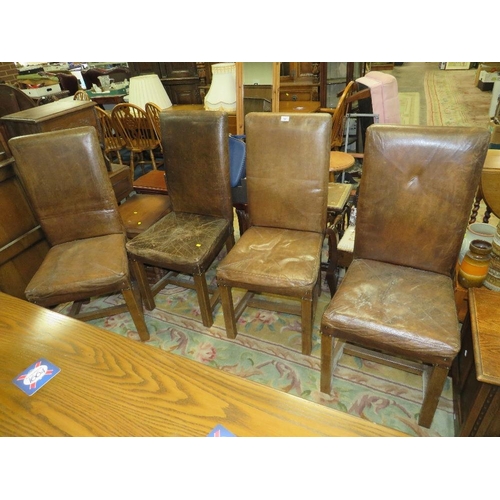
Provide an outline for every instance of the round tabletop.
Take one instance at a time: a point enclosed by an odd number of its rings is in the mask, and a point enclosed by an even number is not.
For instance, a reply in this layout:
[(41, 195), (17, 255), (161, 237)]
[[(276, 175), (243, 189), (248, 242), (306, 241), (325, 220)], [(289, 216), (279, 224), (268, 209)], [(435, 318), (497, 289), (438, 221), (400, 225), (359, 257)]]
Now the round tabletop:
[(484, 200), (496, 217), (500, 218), (500, 150), (489, 149), (487, 154), (482, 173), (481, 180), (481, 189)]
[(345, 170), (353, 166), (355, 162), (355, 158), (351, 155), (347, 153), (339, 151), (330, 151), (330, 161), (329, 172), (340, 172)]

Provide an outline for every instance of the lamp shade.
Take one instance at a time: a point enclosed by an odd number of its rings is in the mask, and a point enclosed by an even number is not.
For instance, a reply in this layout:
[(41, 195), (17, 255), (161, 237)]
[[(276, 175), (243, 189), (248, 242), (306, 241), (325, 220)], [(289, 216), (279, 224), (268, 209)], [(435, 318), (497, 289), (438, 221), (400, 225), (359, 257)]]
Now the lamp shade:
[(148, 101), (158, 105), (162, 109), (170, 108), (172, 104), (164, 87), (159, 77), (155, 74), (143, 75), (130, 78), (129, 93), (129, 103), (136, 105), (145, 110), (145, 105)]
[(236, 67), (235, 63), (219, 63), (211, 66), (212, 70), (212, 82), (209, 91), (205, 97), (204, 104), (205, 110), (219, 111), (236, 112)]

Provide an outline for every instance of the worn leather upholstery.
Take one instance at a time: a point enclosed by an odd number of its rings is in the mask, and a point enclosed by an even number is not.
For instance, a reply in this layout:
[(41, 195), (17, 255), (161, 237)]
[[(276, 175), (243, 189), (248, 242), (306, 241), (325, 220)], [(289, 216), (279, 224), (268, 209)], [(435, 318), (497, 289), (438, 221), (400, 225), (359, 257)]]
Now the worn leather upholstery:
[(127, 248), (137, 274), (147, 309), (155, 308), (154, 296), (168, 280), (151, 290), (145, 277), (144, 264), (151, 265), (194, 276), (203, 322), (207, 327), (213, 323), (212, 308), (205, 305), (209, 302), (205, 273), (225, 245), (230, 248), (234, 243), (232, 206), (230, 184), (228, 140), (228, 118), (226, 113), (218, 112), (169, 110), (160, 114), (160, 123), (168, 189), (173, 211), (144, 232), (127, 243)]
[[(460, 347), (459, 327), (454, 299), (452, 275), (466, 228), (489, 142), (488, 132), (482, 129), (465, 127), (429, 127), (373, 125), (368, 130), (359, 195), (353, 260), (337, 292), (323, 314), (321, 325), (322, 341), (322, 391), (330, 393), (332, 364), (331, 353), (333, 338), (407, 358), (442, 368), (442, 383)], [(420, 424), (429, 427), (442, 389), (441, 385), (434, 387), (434, 400), (426, 396), (420, 416)]]
[(248, 113), (245, 118), (247, 153), (247, 189), (250, 226), (217, 268), (217, 281), (221, 290), (226, 330), (230, 338), (236, 337), (236, 326), (231, 293), (231, 287), (243, 288), (254, 292), (267, 292), (301, 299), (303, 339), (302, 351), (308, 355), (311, 349), (312, 319), (318, 291), (321, 250), (326, 226), (331, 125), (331, 115), (321, 114)]
[(94, 296), (115, 292), (123, 292), (141, 338), (145, 340), (149, 337), (142, 313), (142, 307), (135, 300), (131, 287), (127, 257), (125, 246), (126, 236), (95, 128), (88, 126), (13, 138), (9, 142), (16, 164), (16, 169), (27, 193), (36, 216), (51, 248), (39, 269), (28, 284), (25, 293), (28, 300), (43, 306), (51, 306), (66, 302), (78, 302)]

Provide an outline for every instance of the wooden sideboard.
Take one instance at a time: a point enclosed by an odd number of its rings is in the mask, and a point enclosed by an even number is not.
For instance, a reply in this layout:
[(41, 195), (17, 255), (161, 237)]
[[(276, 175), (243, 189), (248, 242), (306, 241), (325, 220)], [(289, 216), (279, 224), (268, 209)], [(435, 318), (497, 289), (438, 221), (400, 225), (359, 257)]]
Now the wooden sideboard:
[(469, 311), (463, 324), (462, 333), (462, 348), (454, 363), (452, 372), (454, 385), (455, 417), (455, 432), (457, 436), (500, 436), (500, 325), (498, 321), (498, 313), (500, 309), (500, 293), (488, 289), (484, 287), (469, 289)]
[(69, 100), (62, 100), (17, 112), (12, 114), (3, 116), (1, 119), (6, 129), (7, 139), (18, 136), (88, 125), (98, 128), (97, 119), (94, 107), (95, 103), (91, 101), (76, 101), (71, 99)]

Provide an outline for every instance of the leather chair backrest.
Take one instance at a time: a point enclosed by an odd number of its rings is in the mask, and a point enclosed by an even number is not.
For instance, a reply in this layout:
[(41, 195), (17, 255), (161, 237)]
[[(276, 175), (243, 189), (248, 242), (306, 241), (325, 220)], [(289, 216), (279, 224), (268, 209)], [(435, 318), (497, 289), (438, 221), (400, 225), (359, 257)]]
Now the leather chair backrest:
[(300, 113), (272, 113), (261, 112), (246, 114), (245, 123), (247, 154), (246, 174), (248, 203), (251, 225), (318, 232), (324, 232), (326, 227), (330, 145), (332, 125), (331, 116), (325, 113), (304, 114)]
[(488, 131), (482, 128), (464, 127), (439, 127), (382, 125), (369, 126), (366, 141), (362, 175), (359, 192), (355, 240), (353, 256), (449, 275), (455, 265), (467, 225), (490, 139)]
[(50, 244), (55, 245), (74, 240), (124, 232), (124, 227), (118, 212), (117, 201), (105, 165), (95, 127), (85, 126), (76, 128), (17, 137), (10, 139), (9, 145), (16, 162), (16, 169), (29, 198), (35, 214)]
[(217, 111), (177, 111), (171, 110), (160, 113), (161, 138), (163, 149), (168, 190), (174, 211), (222, 217), (232, 222), (233, 218), (230, 184), (228, 134), (228, 118), (226, 113)]

